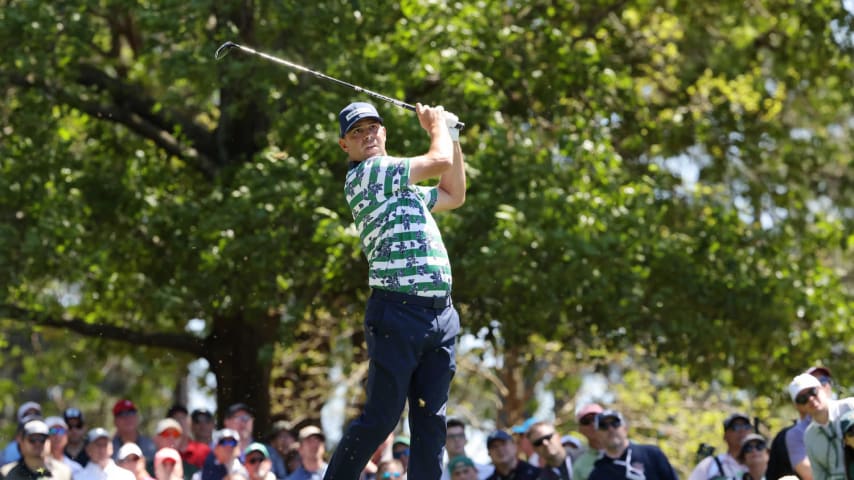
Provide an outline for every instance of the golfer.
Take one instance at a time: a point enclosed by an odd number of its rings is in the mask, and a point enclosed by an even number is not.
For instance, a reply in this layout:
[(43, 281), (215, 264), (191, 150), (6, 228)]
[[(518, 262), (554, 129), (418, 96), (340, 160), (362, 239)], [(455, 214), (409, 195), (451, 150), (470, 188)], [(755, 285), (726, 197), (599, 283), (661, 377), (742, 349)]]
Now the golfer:
[[(460, 207), (465, 200), (465, 177), (462, 151), (458, 142), (457, 118), (442, 108), (416, 105), (418, 120), (430, 137), (430, 148), (424, 155), (406, 158), (388, 156), (385, 148), (387, 131), (375, 107), (368, 103), (356, 102), (345, 107), (339, 114), (340, 130), (339, 144), (350, 160), (344, 189), (369, 263), (369, 284), (372, 289), (365, 315), (366, 339), (370, 361), (366, 389), (367, 397), (362, 414), (349, 425), (331, 459), (324, 478), (328, 480), (357, 480), (371, 455), (396, 426), (408, 397), (411, 438), (408, 480), (438, 480), (442, 473), (442, 459), (445, 440), (445, 413), (450, 384), (455, 372), (455, 338), (459, 331), (459, 318), (451, 300), (452, 279), (449, 259), (439, 231), (431, 213)], [(420, 181), (439, 177), (436, 187), (416, 186)]]

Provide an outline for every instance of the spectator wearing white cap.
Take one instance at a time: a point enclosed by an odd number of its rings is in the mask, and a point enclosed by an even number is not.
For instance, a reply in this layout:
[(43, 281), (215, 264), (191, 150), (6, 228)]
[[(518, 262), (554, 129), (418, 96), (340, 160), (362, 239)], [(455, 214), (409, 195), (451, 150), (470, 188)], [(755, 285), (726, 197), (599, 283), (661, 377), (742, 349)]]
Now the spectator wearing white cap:
[[(39, 419), (26, 420), (25, 416), (25, 421), (19, 424), (15, 437), (21, 457), (16, 461), (4, 465), (0, 471), (0, 478), (12, 480), (36, 480), (46, 478), (54, 478), (47, 461), (45, 446), (48, 438), (48, 429), (45, 423)], [(66, 479), (68, 478), (66, 469)]]
[[(40, 404), (32, 401), (29, 401), (22, 404), (18, 409), (16, 413), (16, 423), (21, 424), (25, 418), (35, 416), (42, 416), (42, 410)], [(21, 457), (18, 447), (17, 441), (14, 439), (8, 443), (0, 455), (0, 465), (4, 465), (19, 460)]]
[(156, 480), (184, 480), (183, 462), (180, 453), (175, 449), (170, 447), (166, 447), (158, 450), (154, 458), (154, 470)]
[(589, 476), (593, 469), (595, 462), (599, 456), (602, 447), (594, 425), (596, 416), (604, 410), (602, 406), (596, 403), (590, 403), (581, 407), (576, 414), (576, 420), (579, 426), (579, 430), (587, 440), (589, 448), (573, 460), (573, 472), (572, 476), (574, 480), (586, 480)]
[[(797, 474), (802, 480), (812, 480), (812, 471), (804, 439), (806, 429), (812, 421), (806, 403), (799, 404), (793, 400), (794, 406), (799, 415), (799, 419), (790, 427), (782, 430), (778, 435), (783, 435), (784, 450), (774, 446), (780, 441), (776, 437), (772, 443), (771, 453), (768, 466), (768, 475), (773, 478), (786, 474)], [(833, 385), (832, 376), (829, 368), (822, 366), (814, 366), (803, 372), (815, 376), (827, 394), (828, 398), (833, 398)]]
[(62, 417), (54, 416), (45, 418), (45, 422), (49, 429), (49, 445), (50, 443), (49, 461), (61, 463), (69, 468), (69, 475), (72, 475), (84, 469), (80, 464), (72, 460), (66, 455), (64, 451), (68, 441), (68, 425)]
[[(156, 457), (164, 449), (173, 449), (179, 452), (179, 456), (182, 475), (189, 480), (195, 472), (201, 469), (188, 462), (184, 457), (179, 448), (183, 437), (183, 427), (175, 418), (166, 418), (161, 420), (157, 423), (153, 439), (158, 453), (152, 458), (147, 460), (147, 469), (151, 472), (155, 472), (155, 477), (157, 476)], [(174, 473), (175, 469), (169, 471)]]
[(733, 478), (740, 478), (746, 469), (737, 458), (739, 454), (743, 440), (750, 434), (752, 429), (749, 417), (742, 413), (732, 413), (723, 422), (724, 432), (723, 436), (728, 450), (722, 454), (708, 456), (700, 461), (689, 476), (689, 480), (707, 480), (720, 477)]
[(153, 480), (153, 478), (146, 468), (146, 460), (139, 446), (132, 442), (129, 442), (122, 445), (118, 452), (116, 461), (117, 465), (133, 473), (137, 480)]
[(812, 420), (806, 430), (804, 440), (814, 480), (826, 480), (830, 478), (845, 478), (846, 473), (843, 450), (843, 436), (837, 421), (843, 414), (854, 409), (854, 398), (847, 398), (839, 400), (831, 400), (826, 389), (822, 385), (819, 379), (807, 372), (794, 377), (789, 386), (789, 393), (794, 402), (799, 405), (804, 405)]
[(110, 435), (106, 429), (98, 427), (90, 430), (87, 434), (87, 439), (86, 452), (90, 459), (86, 467), (74, 476), (74, 480), (136, 480), (135, 475), (125, 469), (118, 466), (112, 459), (113, 449), (113, 445), (110, 439)]
[(232, 473), (241, 472), (244, 477), (248, 475), (239, 460), (240, 453), (238, 447), (240, 439), (240, 435), (236, 430), (225, 428), (214, 432), (213, 437), (214, 448), (206, 460), (201, 471), (193, 475), (193, 479), (210, 480), (221, 480)]

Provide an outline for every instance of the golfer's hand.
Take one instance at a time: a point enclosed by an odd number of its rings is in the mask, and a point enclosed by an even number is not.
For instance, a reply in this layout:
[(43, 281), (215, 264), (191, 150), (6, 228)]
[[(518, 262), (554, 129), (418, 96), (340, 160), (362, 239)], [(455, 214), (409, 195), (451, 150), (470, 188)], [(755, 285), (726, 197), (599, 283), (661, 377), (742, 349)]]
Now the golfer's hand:
[(456, 127), (459, 122), (458, 116), (451, 112), (445, 110), (444, 115), (445, 121), (450, 133), (451, 137), (454, 142), (459, 142), (460, 129), (456, 128)]
[(444, 109), (442, 106), (432, 107), (416, 103), (416, 112), (420, 123), (423, 128), (432, 135), (436, 128), (445, 128)]

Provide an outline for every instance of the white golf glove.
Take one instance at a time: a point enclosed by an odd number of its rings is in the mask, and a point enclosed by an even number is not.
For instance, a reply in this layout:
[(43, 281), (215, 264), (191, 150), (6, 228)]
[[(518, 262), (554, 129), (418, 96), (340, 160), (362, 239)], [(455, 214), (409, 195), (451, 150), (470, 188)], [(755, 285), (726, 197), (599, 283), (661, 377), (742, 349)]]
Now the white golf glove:
[(444, 113), (445, 120), (449, 130), (451, 137), (454, 142), (458, 142), (459, 140), (460, 130), (456, 126), (459, 121), (458, 116), (446, 110)]

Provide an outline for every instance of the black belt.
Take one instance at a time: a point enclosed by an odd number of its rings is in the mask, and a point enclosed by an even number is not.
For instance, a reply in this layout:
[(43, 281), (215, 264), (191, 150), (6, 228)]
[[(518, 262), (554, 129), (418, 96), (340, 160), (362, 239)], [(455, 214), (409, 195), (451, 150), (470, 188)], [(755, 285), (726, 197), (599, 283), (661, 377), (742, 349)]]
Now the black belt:
[(451, 305), (452, 303), (450, 294), (442, 297), (426, 297), (379, 289), (373, 289), (372, 293), (372, 297), (396, 302), (403, 304), (407, 304), (436, 309), (443, 309)]

